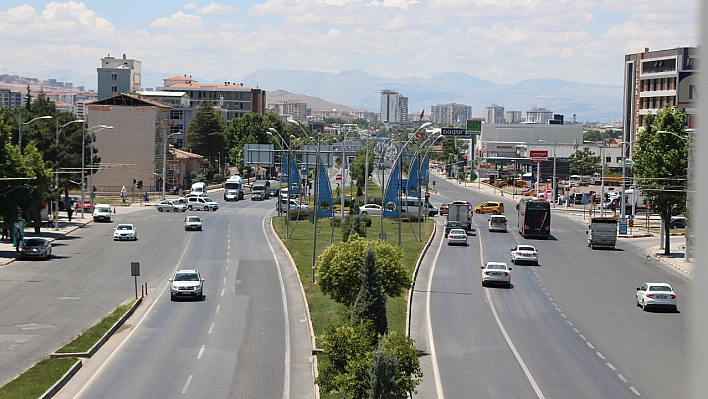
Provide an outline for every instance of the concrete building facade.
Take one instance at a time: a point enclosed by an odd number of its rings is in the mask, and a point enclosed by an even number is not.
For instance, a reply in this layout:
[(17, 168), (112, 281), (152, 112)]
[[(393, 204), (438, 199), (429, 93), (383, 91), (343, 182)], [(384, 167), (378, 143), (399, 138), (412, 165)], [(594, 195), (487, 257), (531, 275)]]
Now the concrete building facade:
[(381, 95), (381, 121), (385, 124), (406, 124), (408, 121), (408, 97), (404, 96), (393, 90), (382, 90)]
[(517, 124), (522, 122), (521, 111), (506, 111), (505, 123), (510, 124)]
[(101, 59), (101, 67), (97, 68), (98, 80), (98, 100), (110, 97), (117, 93), (134, 93), (141, 90), (141, 62), (133, 59), (129, 59), (123, 54), (123, 59), (117, 59), (109, 55)]
[(485, 123), (501, 124), (505, 123), (504, 107), (496, 104), (491, 104), (493, 105), (485, 107)]
[[(681, 107), (685, 109), (688, 117), (687, 123), (689, 128), (694, 128), (696, 124), (697, 102), (697, 80), (699, 48), (693, 47), (679, 47), (671, 49), (651, 51), (647, 47), (643, 53), (625, 55), (623, 121), (623, 126), (628, 141), (633, 144), (637, 134), (644, 126), (644, 119), (646, 115), (656, 113), (665, 106), (674, 107)], [(629, 157), (634, 146), (630, 145), (627, 152)]]
[(467, 105), (461, 104), (452, 103), (437, 105), (431, 107), (431, 121), (439, 126), (450, 126), (461, 127), (466, 126), (466, 121), (472, 119), (472, 107)]
[(296, 101), (298, 100), (289, 100), (285, 101), (279, 101), (272, 106), (279, 111), (277, 112), (282, 116), (288, 116), (297, 121), (303, 124), (307, 124), (307, 103)]
[(554, 116), (553, 111), (547, 109), (534, 107), (530, 111), (526, 111), (526, 118), (525, 122), (533, 124), (546, 124), (549, 120), (553, 120)]

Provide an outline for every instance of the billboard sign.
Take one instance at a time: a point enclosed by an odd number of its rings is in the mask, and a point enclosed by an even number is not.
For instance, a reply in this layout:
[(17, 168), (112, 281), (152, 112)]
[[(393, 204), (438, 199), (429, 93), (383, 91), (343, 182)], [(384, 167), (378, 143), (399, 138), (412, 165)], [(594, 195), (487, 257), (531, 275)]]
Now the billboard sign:
[(441, 134), (446, 137), (465, 137), (470, 135), (470, 134), (466, 129), (462, 128), (441, 128)]
[(529, 153), (529, 160), (532, 162), (539, 162), (544, 161), (548, 159), (548, 150), (530, 150)]

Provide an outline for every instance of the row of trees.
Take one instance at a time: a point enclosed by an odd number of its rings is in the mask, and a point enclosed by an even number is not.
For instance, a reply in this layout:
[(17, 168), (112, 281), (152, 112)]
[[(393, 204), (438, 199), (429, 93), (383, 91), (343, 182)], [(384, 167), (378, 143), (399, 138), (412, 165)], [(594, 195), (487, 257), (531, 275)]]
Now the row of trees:
[[(68, 123), (77, 119), (73, 114), (56, 110), (55, 104), (41, 93), (33, 103), (29, 101), (23, 106), (12, 109), (0, 107), (0, 214), (6, 222), (12, 223), (17, 220), (19, 215), (34, 222), (35, 231), (39, 234), (40, 222), (40, 210), (43, 202), (57, 198), (63, 193), (67, 198), (70, 185), (80, 181), (83, 129), (82, 123)], [(84, 151), (84, 164), (91, 164), (89, 146), (94, 138), (93, 134), (87, 132)], [(59, 172), (59, 189), (54, 189), (54, 172), (57, 168)], [(18, 149), (20, 124), (20, 115), (22, 122), (22, 152)], [(51, 116), (52, 119), (38, 121), (25, 125), (25, 123), (41, 116)], [(98, 150), (94, 148), (94, 164), (99, 164)], [(60, 126), (64, 126), (58, 139), (57, 134)], [(86, 168), (87, 174), (92, 172)]]

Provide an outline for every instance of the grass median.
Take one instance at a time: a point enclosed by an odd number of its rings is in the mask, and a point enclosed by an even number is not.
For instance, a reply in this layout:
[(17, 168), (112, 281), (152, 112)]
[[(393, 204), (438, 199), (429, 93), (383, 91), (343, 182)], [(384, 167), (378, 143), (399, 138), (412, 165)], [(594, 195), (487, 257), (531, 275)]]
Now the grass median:
[[(290, 225), (292, 232), (291, 238), (285, 239), (286, 228), (283, 217), (274, 217), (273, 224), (275, 230), (289, 251), (295, 261), (303, 285), (311, 316), (314, 332), (317, 338), (329, 324), (341, 322), (344, 317), (344, 306), (335, 302), (323, 294), (316, 283), (312, 283), (313, 224), (307, 221), (298, 221), (296, 228), (293, 220)], [(412, 276), (417, 260), (433, 230), (434, 220), (430, 219), (422, 222), (422, 238), (419, 242), (413, 233), (417, 234), (417, 223), (409, 223), (405, 220), (402, 225), (401, 244), (403, 252), (403, 264)], [(407, 298), (407, 293), (397, 298), (387, 298), (387, 316), (390, 330), (405, 333)], [(332, 230), (329, 219), (319, 219), (318, 225), (316, 254), (318, 255), (330, 245), (330, 238)], [(396, 245), (398, 241), (398, 225), (396, 220), (384, 220), (383, 225), (389, 242)], [(376, 240), (380, 227), (380, 219), (372, 216), (372, 226), (367, 228), (367, 240)], [(342, 238), (340, 227), (334, 227), (333, 244), (340, 243)]]
[[(0, 398), (7, 399), (35, 399), (39, 397), (62, 378), (77, 360), (77, 358), (57, 358), (53, 359), (44, 359), (23, 373), (15, 379), (0, 388)], [(85, 331), (67, 345), (56, 351), (58, 353), (75, 353), (86, 352), (96, 344), (117, 321), (131, 309), (136, 300), (132, 300), (119, 306), (110, 314), (93, 326)]]

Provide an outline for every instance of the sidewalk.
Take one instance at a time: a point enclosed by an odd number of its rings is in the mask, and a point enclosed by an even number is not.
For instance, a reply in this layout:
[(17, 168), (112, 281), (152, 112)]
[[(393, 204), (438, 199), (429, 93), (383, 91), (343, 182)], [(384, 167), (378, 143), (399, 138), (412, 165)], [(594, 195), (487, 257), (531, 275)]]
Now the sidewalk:
[[(664, 255), (664, 251), (658, 244), (647, 247), (648, 252), (647, 261), (653, 261), (659, 260), (689, 276), (694, 276), (694, 263), (685, 261), (685, 241), (683, 235), (676, 235), (672, 234), (670, 255)], [(481, 183), (459, 182), (455, 179), (447, 179), (444, 175), (431, 171), (436, 178), (471, 190), (498, 197), (510, 201), (518, 200), (522, 195), (513, 196), (508, 194), (501, 195), (501, 190), (492, 186)], [(559, 214), (575, 220), (587, 226), (589, 216), (584, 212), (582, 208), (567, 208), (564, 206), (558, 205), (552, 208), (552, 214)], [(618, 236), (623, 240), (635, 238), (644, 238), (653, 237), (658, 241), (658, 235), (646, 230), (643, 223), (636, 223), (633, 228), (628, 228), (628, 234)], [(609, 216), (614, 215), (610, 211)], [(644, 220), (640, 216), (640, 221)]]

